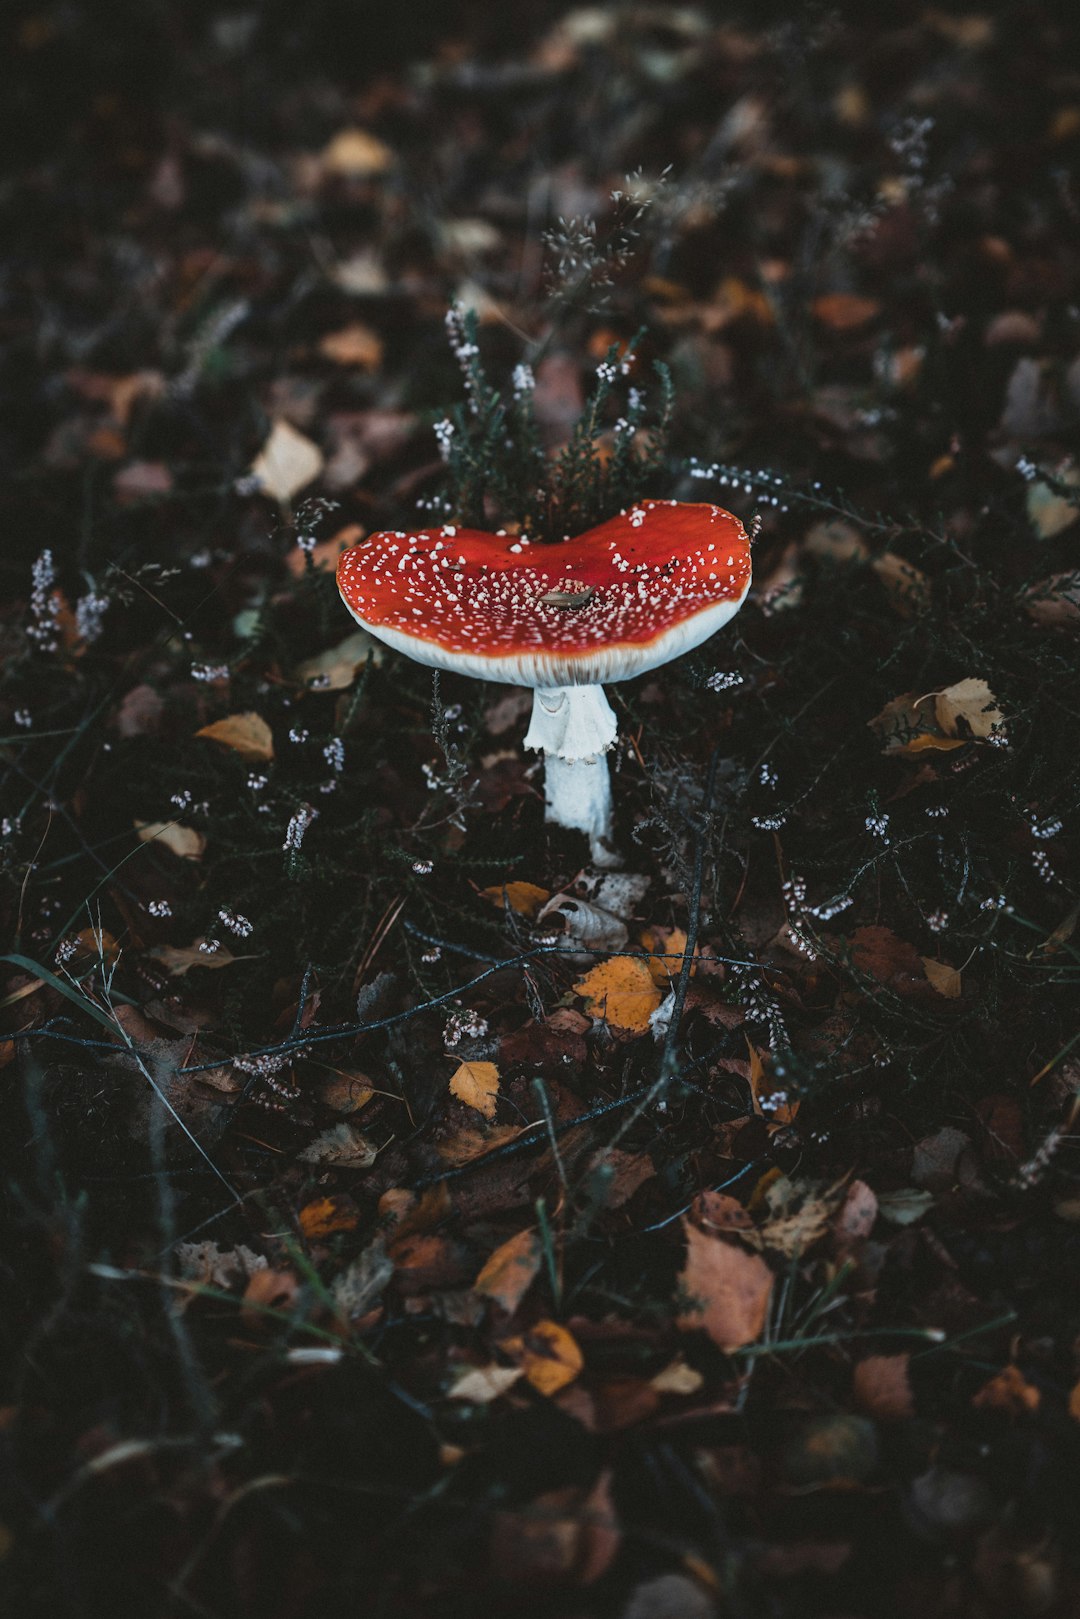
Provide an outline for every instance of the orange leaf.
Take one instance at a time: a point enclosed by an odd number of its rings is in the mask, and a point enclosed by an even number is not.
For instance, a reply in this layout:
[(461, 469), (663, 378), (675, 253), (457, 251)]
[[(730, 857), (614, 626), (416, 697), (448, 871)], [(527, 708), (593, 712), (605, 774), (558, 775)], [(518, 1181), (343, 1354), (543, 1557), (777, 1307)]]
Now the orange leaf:
[(300, 1210), (299, 1221), (302, 1233), (309, 1239), (325, 1236), (337, 1231), (347, 1231), (355, 1229), (359, 1223), (359, 1212), (352, 1200), (346, 1197), (322, 1197), (309, 1202)]
[(494, 1117), (499, 1087), (499, 1070), (493, 1062), (462, 1062), (450, 1079), (449, 1086), (451, 1093), (459, 1100), (478, 1111), (489, 1120)]
[(685, 1292), (693, 1302), (677, 1317), (677, 1325), (684, 1330), (703, 1329), (724, 1352), (732, 1352), (756, 1340), (764, 1328), (773, 1287), (773, 1273), (764, 1260), (732, 1240), (707, 1234), (686, 1221), (687, 1261), (680, 1278)]
[(383, 352), (382, 341), (376, 332), (362, 323), (355, 322), (337, 331), (326, 334), (320, 339), (318, 347), (323, 356), (338, 365), (372, 371), (378, 369), (382, 362)]
[(268, 724), (262, 716), (252, 711), (232, 715), (204, 727), (194, 734), (198, 737), (208, 738), (231, 748), (248, 762), (268, 761), (274, 758), (273, 738)]
[(513, 911), (531, 920), (550, 897), (549, 891), (534, 884), (522, 881), (515, 881), (502, 885), (497, 885), (481, 890), (482, 897), (490, 901), (499, 909), (504, 909), (507, 902)]
[(835, 331), (843, 332), (856, 329), (868, 323), (880, 313), (881, 305), (877, 300), (850, 293), (839, 292), (820, 296), (814, 300), (812, 306), (815, 317), (824, 325)]
[(632, 957), (616, 957), (593, 968), (575, 983), (575, 993), (583, 997), (591, 1014), (596, 1018), (605, 1019), (613, 1027), (636, 1035), (648, 1030), (650, 1018), (660, 1004), (662, 998), (646, 960)]
[(529, 1383), (545, 1396), (553, 1395), (573, 1381), (583, 1369), (584, 1359), (581, 1349), (569, 1331), (558, 1323), (546, 1319), (538, 1322), (524, 1335), (503, 1340), (500, 1347), (520, 1364)]
[(526, 1229), (499, 1246), (484, 1264), (473, 1286), (476, 1292), (498, 1304), (511, 1315), (515, 1310), (539, 1271), (541, 1260), (540, 1242), (535, 1232)]
[(1025, 1379), (1017, 1366), (1009, 1364), (999, 1373), (991, 1377), (973, 1396), (972, 1403), (976, 1408), (988, 1408), (1000, 1410), (1011, 1416), (1019, 1416), (1037, 1411), (1041, 1402), (1041, 1391)]

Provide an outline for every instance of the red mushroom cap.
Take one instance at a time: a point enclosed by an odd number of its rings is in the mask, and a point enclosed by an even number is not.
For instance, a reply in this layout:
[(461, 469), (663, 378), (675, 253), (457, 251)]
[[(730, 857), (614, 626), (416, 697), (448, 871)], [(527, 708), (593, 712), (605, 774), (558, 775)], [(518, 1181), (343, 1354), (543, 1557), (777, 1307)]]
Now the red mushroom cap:
[(571, 540), (550, 544), (447, 525), (414, 533), (381, 531), (342, 555), (338, 568), (338, 589), (354, 617), (375, 636), (419, 662), (488, 679), (535, 687), (592, 684), (621, 679), (654, 668), (707, 639), (739, 610), (751, 579), (750, 545), (743, 526), (733, 514), (713, 504), (647, 501)]

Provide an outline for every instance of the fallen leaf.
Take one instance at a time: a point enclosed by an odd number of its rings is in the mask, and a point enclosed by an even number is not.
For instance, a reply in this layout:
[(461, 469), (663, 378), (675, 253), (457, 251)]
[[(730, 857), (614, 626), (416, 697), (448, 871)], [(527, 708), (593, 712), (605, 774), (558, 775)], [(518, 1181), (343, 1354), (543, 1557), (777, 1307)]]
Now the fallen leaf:
[(620, 1544), (620, 1532), (611, 1496), (610, 1473), (604, 1472), (590, 1491), (572, 1486), (550, 1491), (521, 1506), (501, 1508), (492, 1515), (489, 1554), (491, 1568), (497, 1582), (524, 1591), (545, 1591), (566, 1582), (587, 1586), (599, 1579), (615, 1558)]
[(466, 1368), (459, 1372), (446, 1394), (448, 1398), (466, 1401), (475, 1404), (488, 1404), (502, 1395), (524, 1375), (524, 1367), (505, 1367), (491, 1362), (488, 1366)]
[(960, 970), (932, 958), (922, 957), (922, 963), (927, 978), (935, 990), (945, 998), (954, 999), (960, 997), (962, 990), (962, 976)]
[(443, 1161), (452, 1166), (459, 1166), (509, 1143), (522, 1133), (522, 1125), (502, 1125), (490, 1128), (462, 1129), (437, 1143), (437, 1150)]
[(894, 1191), (881, 1193), (878, 1198), (878, 1206), (881, 1216), (891, 1223), (901, 1226), (913, 1224), (923, 1217), (934, 1204), (934, 1198), (931, 1193), (913, 1188), (905, 1188)]
[(147, 822), (136, 820), (134, 824), (141, 842), (159, 841), (172, 852), (184, 859), (197, 860), (201, 858), (206, 848), (206, 837), (195, 829), (176, 822)]
[(299, 1284), (296, 1276), (290, 1271), (260, 1268), (251, 1277), (244, 1291), (241, 1317), (250, 1329), (265, 1324), (265, 1311), (285, 1313), (291, 1311), (299, 1292)]
[(369, 327), (359, 322), (354, 322), (339, 330), (325, 335), (320, 340), (318, 346), (320, 353), (337, 365), (371, 371), (377, 370), (382, 363), (383, 349), (381, 338)]
[(704, 1379), (701, 1373), (687, 1364), (680, 1355), (651, 1379), (651, 1386), (657, 1393), (685, 1396), (698, 1392), (704, 1384)]
[(872, 1189), (862, 1180), (854, 1180), (849, 1187), (843, 1204), (837, 1216), (834, 1227), (838, 1248), (842, 1252), (863, 1241), (871, 1235), (879, 1210), (878, 1200)]
[(1069, 1415), (1075, 1420), (1080, 1421), (1080, 1381), (1074, 1386), (1070, 1394), (1068, 1404)]
[(256, 712), (245, 712), (229, 716), (204, 727), (195, 733), (196, 736), (213, 740), (232, 749), (248, 762), (269, 761), (274, 757), (273, 737), (269, 726), (264, 718)]
[(915, 692), (907, 692), (890, 701), (868, 724), (884, 742), (883, 753), (888, 754), (916, 754), (928, 749), (948, 751), (964, 745), (964, 740), (945, 735), (933, 726), (932, 717)]
[(931, 586), (927, 575), (905, 559), (892, 552), (886, 552), (873, 559), (871, 566), (887, 590), (894, 606), (903, 617), (910, 617), (927, 610), (931, 601)]
[(677, 1324), (683, 1331), (703, 1328), (714, 1343), (729, 1353), (757, 1340), (765, 1326), (773, 1285), (773, 1273), (761, 1256), (746, 1249), (737, 1240), (710, 1235), (684, 1220), (687, 1249), (686, 1265), (680, 1277), (683, 1292), (691, 1302), (677, 1317)]
[(536, 1322), (525, 1334), (503, 1340), (499, 1347), (522, 1367), (527, 1381), (541, 1394), (551, 1396), (575, 1380), (584, 1367), (584, 1357), (578, 1344), (570, 1332), (559, 1323), (546, 1319)]
[(359, 669), (371, 657), (373, 664), (377, 666), (382, 663), (385, 653), (383, 646), (365, 630), (359, 629), (334, 646), (299, 663), (295, 669), (296, 677), (305, 685), (314, 690), (324, 691), (343, 690), (351, 686)]
[(183, 976), (193, 968), (218, 969), (226, 967), (238, 959), (249, 959), (235, 957), (226, 946), (217, 941), (212, 951), (201, 947), (209, 941), (197, 939), (189, 946), (175, 946), (163, 945), (154, 947), (148, 953), (151, 958), (160, 961), (171, 976)]
[(533, 918), (550, 897), (549, 891), (534, 884), (522, 881), (515, 881), (502, 885), (497, 885), (481, 890), (482, 897), (488, 900), (499, 909), (504, 909), (507, 904), (516, 913), (529, 919)]
[[(1026, 503), (1028, 516), (1041, 539), (1051, 539), (1074, 524), (1080, 516), (1080, 504), (1057, 493), (1043, 479), (1034, 479), (1027, 487)], [(1080, 484), (1080, 470), (1072, 466), (1051, 472), (1056, 481), (1077, 489)]]
[(332, 174), (356, 178), (369, 178), (385, 173), (393, 164), (394, 154), (386, 144), (370, 133), (360, 128), (347, 128), (335, 135), (321, 153), (320, 162), (323, 169)]
[(315, 1199), (303, 1206), (299, 1213), (299, 1225), (304, 1236), (309, 1239), (323, 1237), (339, 1231), (350, 1231), (356, 1229), (360, 1221), (360, 1211), (351, 1198), (344, 1196), (328, 1196)]
[(966, 738), (970, 737), (985, 738), (1004, 732), (1004, 717), (986, 682), (975, 678), (967, 678), (945, 688), (935, 695), (934, 712), (937, 723), (947, 736)]
[(906, 1352), (892, 1355), (875, 1355), (867, 1357), (856, 1364), (853, 1375), (853, 1394), (856, 1405), (866, 1414), (878, 1420), (890, 1421), (911, 1418), (915, 1413), (915, 1405), (908, 1372), (910, 1357)]
[(1041, 1403), (1041, 1391), (1025, 1379), (1017, 1366), (1009, 1364), (998, 1373), (987, 1380), (972, 1398), (973, 1406), (980, 1409), (996, 1409), (1012, 1416), (1020, 1416), (1033, 1413), (1038, 1410)]
[(1080, 629), (1080, 570), (1054, 574), (1032, 586), (1024, 592), (1022, 599), (1025, 612), (1035, 623), (1051, 629), (1074, 630)]
[(281, 418), (275, 421), (268, 437), (250, 469), (263, 491), (283, 505), (287, 505), (295, 494), (318, 477), (324, 465), (324, 458), (319, 447)]
[(868, 1418), (841, 1413), (810, 1417), (783, 1450), (782, 1465), (789, 1483), (797, 1487), (838, 1487), (863, 1482), (875, 1472), (879, 1463), (880, 1447), (875, 1426)]
[(875, 319), (882, 309), (878, 300), (851, 293), (839, 292), (820, 296), (813, 300), (812, 309), (816, 319), (833, 331), (844, 332), (857, 329)]
[(616, 957), (593, 968), (575, 983), (574, 992), (584, 999), (588, 1010), (596, 1019), (605, 1019), (613, 1028), (638, 1035), (648, 1030), (650, 1018), (663, 999), (646, 961), (631, 957)]
[[(638, 940), (650, 953), (647, 965), (655, 983), (666, 994), (672, 982), (680, 976), (688, 943), (687, 935), (684, 929), (656, 926), (644, 929)], [(695, 947), (694, 958), (690, 971), (691, 979), (697, 971)]]
[(365, 1169), (375, 1162), (377, 1155), (377, 1148), (354, 1127), (347, 1123), (342, 1122), (323, 1131), (305, 1148), (297, 1154), (298, 1160), (305, 1163), (345, 1169)]
[(450, 1091), (456, 1098), (479, 1112), (490, 1121), (495, 1115), (499, 1084), (499, 1070), (493, 1062), (461, 1062), (449, 1082)]
[(513, 1314), (538, 1273), (541, 1262), (541, 1248), (537, 1233), (527, 1228), (500, 1245), (484, 1264), (474, 1283), (474, 1291), (498, 1304), (509, 1314)]

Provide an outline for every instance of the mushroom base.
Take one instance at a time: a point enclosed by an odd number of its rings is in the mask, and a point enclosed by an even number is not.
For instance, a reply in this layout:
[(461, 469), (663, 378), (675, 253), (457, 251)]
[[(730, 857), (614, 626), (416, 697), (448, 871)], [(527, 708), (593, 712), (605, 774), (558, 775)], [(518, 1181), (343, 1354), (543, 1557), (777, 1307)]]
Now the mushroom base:
[(554, 824), (585, 832), (589, 838), (592, 857), (597, 866), (618, 863), (609, 846), (612, 830), (612, 797), (609, 770), (603, 755), (614, 745), (617, 733), (617, 719), (599, 685), (535, 689), (531, 723), (524, 740), (527, 747), (544, 753), (546, 819)]

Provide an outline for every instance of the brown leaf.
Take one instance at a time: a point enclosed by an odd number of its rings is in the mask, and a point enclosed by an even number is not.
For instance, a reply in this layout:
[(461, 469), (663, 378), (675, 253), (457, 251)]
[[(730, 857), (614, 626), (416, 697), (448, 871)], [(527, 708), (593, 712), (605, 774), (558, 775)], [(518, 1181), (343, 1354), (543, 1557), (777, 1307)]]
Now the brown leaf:
[(915, 947), (900, 938), (887, 927), (872, 925), (857, 929), (847, 939), (852, 962), (857, 970), (901, 993), (910, 986), (912, 979), (923, 979), (922, 959)]
[(728, 1353), (755, 1341), (765, 1326), (773, 1285), (773, 1273), (763, 1259), (734, 1240), (710, 1235), (684, 1220), (688, 1258), (680, 1279), (685, 1293), (692, 1302), (677, 1318), (677, 1325), (684, 1330), (702, 1328), (720, 1348)]
[[(1026, 497), (1027, 513), (1040, 538), (1049, 539), (1069, 528), (1080, 518), (1080, 504), (1054, 492), (1048, 484), (1039, 478), (1028, 484)], [(1066, 467), (1052, 472), (1056, 480), (1076, 489), (1080, 484), (1080, 468)]]
[(269, 726), (264, 718), (256, 712), (245, 712), (226, 717), (202, 728), (194, 734), (198, 737), (207, 738), (230, 748), (239, 754), (247, 762), (271, 761), (274, 756), (273, 737)]
[(537, 1234), (529, 1228), (502, 1243), (486, 1261), (474, 1283), (474, 1291), (496, 1303), (509, 1314), (513, 1314), (538, 1273), (541, 1262), (541, 1246)]
[(193, 968), (220, 969), (232, 964), (238, 959), (250, 959), (235, 957), (227, 947), (217, 941), (213, 950), (204, 950), (201, 946), (208, 941), (197, 939), (191, 945), (178, 947), (163, 945), (152, 948), (148, 953), (151, 958), (160, 961), (171, 976), (183, 976)]
[(878, 1200), (872, 1189), (864, 1181), (856, 1180), (851, 1183), (834, 1225), (838, 1248), (843, 1251), (869, 1237), (876, 1221), (878, 1212)]
[(854, 330), (869, 323), (881, 312), (881, 305), (878, 300), (851, 293), (839, 292), (816, 297), (811, 307), (817, 320), (834, 331), (843, 332)]
[(935, 990), (945, 998), (952, 999), (959, 998), (962, 992), (962, 976), (960, 970), (932, 958), (922, 957), (922, 963), (927, 978)]
[(1035, 623), (1047, 628), (1074, 631), (1080, 629), (1080, 570), (1053, 574), (1030, 587), (1022, 597), (1024, 610)]
[(553, 1395), (576, 1379), (584, 1365), (584, 1356), (572, 1334), (559, 1323), (547, 1319), (536, 1322), (525, 1334), (503, 1340), (499, 1346), (505, 1353), (520, 1364), (529, 1383), (543, 1395)]
[(495, 1116), (499, 1086), (499, 1072), (497, 1066), (490, 1062), (461, 1062), (449, 1082), (449, 1088), (452, 1095), (490, 1120)]
[(309, 1145), (297, 1154), (298, 1160), (305, 1163), (344, 1169), (366, 1169), (374, 1163), (378, 1155), (375, 1145), (349, 1123), (341, 1122), (320, 1133)]
[(134, 824), (141, 842), (159, 841), (179, 857), (190, 860), (201, 859), (206, 847), (206, 838), (201, 832), (177, 822), (147, 822), (136, 820)]
[(620, 1533), (610, 1493), (610, 1476), (604, 1473), (590, 1492), (572, 1486), (541, 1495), (523, 1507), (499, 1509), (493, 1516), (489, 1552), (494, 1578), (516, 1589), (544, 1589), (566, 1583), (590, 1586), (609, 1568), (620, 1546)]
[(287, 1313), (292, 1309), (299, 1291), (299, 1282), (291, 1270), (257, 1269), (248, 1282), (243, 1295), (244, 1305), (248, 1307), (242, 1311), (242, 1317), (249, 1328), (265, 1325), (264, 1311)]
[(866, 1414), (879, 1420), (890, 1421), (912, 1417), (915, 1413), (915, 1405), (908, 1372), (910, 1357), (906, 1352), (892, 1355), (875, 1355), (864, 1358), (855, 1365), (853, 1376), (853, 1392), (856, 1405)]

